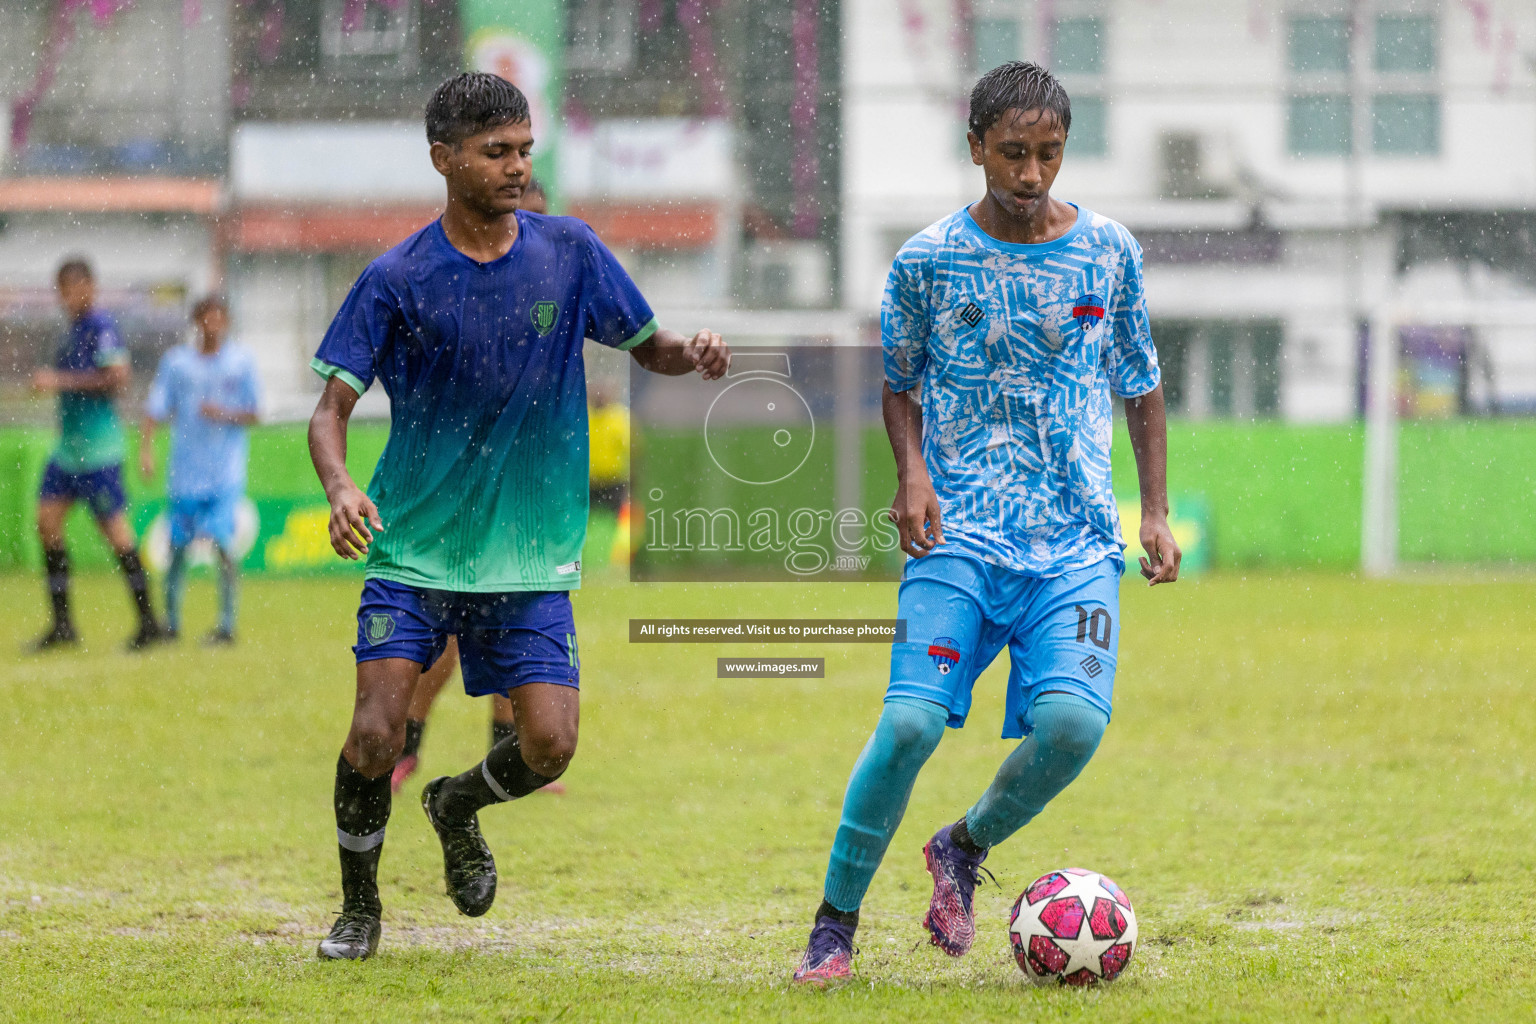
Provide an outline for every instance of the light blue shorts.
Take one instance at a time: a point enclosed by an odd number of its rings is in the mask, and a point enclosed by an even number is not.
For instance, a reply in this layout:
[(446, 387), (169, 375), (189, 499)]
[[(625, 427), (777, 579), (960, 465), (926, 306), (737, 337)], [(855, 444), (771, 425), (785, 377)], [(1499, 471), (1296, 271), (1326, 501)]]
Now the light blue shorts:
[(237, 527), (237, 513), (243, 494), (237, 491), (202, 497), (171, 497), (169, 504), (168, 514), (170, 533), (170, 542), (173, 548), (185, 547), (199, 537), (207, 537), (228, 551), (233, 541)]
[(906, 621), (907, 642), (893, 645), (890, 680), (886, 696), (924, 699), (948, 709), (948, 726), (962, 728), (971, 707), (973, 683), (1007, 645), (1011, 664), (1002, 737), (1019, 739), (1033, 731), (1032, 703), (1040, 693), (1056, 691), (1078, 695), (1110, 715), (1119, 636), (1118, 593), (1122, 568), (1114, 558), (1049, 579), (1031, 577), (987, 563), (972, 555), (940, 548), (920, 558), (907, 561), (899, 593), (898, 618)]

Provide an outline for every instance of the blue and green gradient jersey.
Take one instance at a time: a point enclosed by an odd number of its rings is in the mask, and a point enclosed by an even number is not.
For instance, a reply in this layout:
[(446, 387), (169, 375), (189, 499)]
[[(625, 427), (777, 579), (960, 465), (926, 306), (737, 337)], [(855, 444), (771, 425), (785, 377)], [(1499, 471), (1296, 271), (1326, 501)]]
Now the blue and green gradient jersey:
[[(60, 438), (51, 460), (68, 473), (82, 473), (121, 464), (126, 456), (125, 435), (111, 395), (103, 392), (61, 391), (58, 396)], [(56, 355), (54, 366), (60, 371), (87, 372), (128, 363), (129, 355), (115, 322), (106, 313), (92, 309), (71, 324)]]
[(998, 565), (1032, 576), (1053, 577), (1112, 557), (1123, 566), (1123, 547), (1110, 473), (1111, 393), (1130, 398), (1154, 391), (1161, 380), (1144, 300), (1141, 249), (1123, 225), (1079, 207), (1075, 223), (1061, 238), (1041, 245), (1011, 244), (991, 238), (964, 208), (915, 236), (901, 248), (889, 276), (881, 316), (886, 382), (900, 393), (922, 384), (923, 454), (940, 503), (945, 540)]
[(517, 240), (506, 256), (479, 264), (453, 247), (436, 221), (371, 263), (346, 297), (311, 364), (323, 377), (338, 377), (360, 394), (377, 378), (391, 400), (391, 434), (368, 489), (384, 524), (369, 552), (366, 575), (424, 588), (474, 592), (569, 590), (578, 586), (588, 507), (588, 435), (583, 339), (626, 350), (645, 341), (657, 328), (651, 309), (618, 261), (582, 221), (519, 211)]

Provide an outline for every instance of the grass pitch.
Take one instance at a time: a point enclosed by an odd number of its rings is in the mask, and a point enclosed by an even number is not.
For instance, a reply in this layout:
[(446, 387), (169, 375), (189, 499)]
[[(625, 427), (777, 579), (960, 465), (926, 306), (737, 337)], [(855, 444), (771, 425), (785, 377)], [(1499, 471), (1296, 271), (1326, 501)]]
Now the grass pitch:
[[(854, 984), (826, 994), (788, 985), (814, 910), (846, 775), (878, 713), (888, 657), (881, 646), (628, 645), (630, 616), (890, 616), (894, 586), (590, 586), (576, 597), (584, 664), (582, 741), (562, 798), (538, 795), (481, 816), (502, 871), (498, 903), (485, 919), (459, 918), (442, 892), (440, 854), (414, 799), (421, 780), (472, 765), (487, 737), (486, 707), (447, 690), (425, 739), (423, 772), (396, 806), (380, 878), (387, 909), (380, 955), (362, 964), (319, 964), (313, 952), (339, 902), (329, 787), (350, 707), (354, 580), (250, 580), (238, 648), (207, 653), (191, 642), (136, 658), (118, 653), (129, 619), (118, 579), (86, 577), (76, 598), (90, 649), (40, 658), (7, 654), (0, 676), (0, 1019), (130, 1019), (446, 1021), (895, 1020), (1529, 1020), (1536, 993), (1532, 759), (1536, 583), (1382, 584), (1328, 576), (1214, 576), (1152, 591), (1127, 584), (1116, 718), (1086, 774), (988, 863), (1004, 887), (981, 890), (975, 951), (956, 962), (926, 944), (920, 922), (929, 887), (919, 846), (973, 801), (1009, 748), (999, 738), (1003, 665), (982, 678), (968, 729), (948, 735), (923, 777), (866, 906)], [(1124, 979), (1101, 991), (1031, 990), (1013, 966), (1004, 935), (1011, 898), (1043, 870), (1074, 864), (1105, 871), (1130, 892), (1143, 940)], [(757, 653), (826, 655), (826, 680), (716, 680), (716, 656)], [(40, 582), (13, 575), (0, 588), (0, 649), (13, 652), (42, 626)], [(212, 621), (210, 585), (194, 582), (187, 633)]]

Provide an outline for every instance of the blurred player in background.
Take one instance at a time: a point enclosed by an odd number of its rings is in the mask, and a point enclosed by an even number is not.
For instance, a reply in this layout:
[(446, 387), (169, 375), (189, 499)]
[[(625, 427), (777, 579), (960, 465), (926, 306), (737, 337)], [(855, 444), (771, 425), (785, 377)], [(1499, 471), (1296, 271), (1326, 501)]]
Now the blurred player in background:
[(882, 408), (899, 475), (891, 513), (907, 555), (896, 616), (907, 623), (906, 641), (894, 645), (882, 715), (851, 773), (813, 928), (795, 980), (823, 985), (849, 977), (859, 908), (908, 803), (916, 777), (948, 728), (964, 726), (976, 679), (1006, 646), (1011, 663), (1002, 736), (1022, 739), (977, 801), (957, 821), (939, 828), (923, 849), (934, 886), (925, 923), (932, 942), (953, 957), (967, 954), (974, 940), (973, 893), (988, 851), (1027, 824), (1082, 771), (1096, 750), (1110, 716), (1119, 634), (1118, 590), (1125, 563), (1111, 481), (1112, 393), (1122, 396), (1140, 484), (1142, 572), (1154, 585), (1176, 581), (1181, 554), (1167, 523), (1165, 411), (1160, 374), (1143, 295), (1141, 249), (1124, 226), (1049, 195), (1067, 145), (1071, 116), (1069, 97), (1056, 79), (1037, 65), (1014, 61), (986, 73), (971, 92), (968, 138), (973, 161), (984, 170), (986, 195), (910, 239), (896, 255), (880, 316), (885, 369)]
[[(310, 451), (331, 508), (330, 540), (340, 557), (368, 559), (357, 619), (355, 712), (335, 770), (334, 805), (343, 898), (342, 912), (316, 952), (323, 959), (365, 959), (378, 947), (382, 909), (376, 874), (391, 808), (390, 776), (402, 749), (407, 713), (419, 674), (441, 656), (449, 636), (458, 636), (466, 693), (511, 697), (516, 731), (460, 776), (434, 778), (422, 792), (422, 807), (441, 844), (447, 892), (462, 914), (479, 917), (491, 908), (497, 888), (496, 865), (477, 823), (479, 809), (525, 796), (561, 776), (575, 752), (579, 718), (579, 660), (569, 591), (578, 586), (588, 510), (584, 338), (619, 349), (653, 372), (723, 377), (730, 353), (719, 335), (704, 330), (690, 338), (660, 327), (634, 282), (589, 227), (574, 219), (525, 213), (518, 208), (531, 172), (532, 133), (527, 99), (514, 85), (492, 74), (466, 73), (443, 82), (426, 107), (431, 162), (445, 180), (447, 201), (443, 215), (370, 264), (343, 303), (311, 364), (327, 381), (310, 424)], [(357, 400), (377, 378), (391, 398), (390, 437), (366, 494), (354, 482), (346, 466), (347, 425)]]
[(147, 580), (133, 531), (127, 520), (122, 466), (126, 455), (126, 437), (113, 402), (130, 382), (130, 356), (113, 319), (95, 306), (96, 286), (93, 270), (85, 259), (71, 258), (58, 267), (56, 289), (70, 324), (51, 368), (36, 371), (32, 387), (40, 393), (57, 394), (60, 439), (44, 471), (36, 514), (53, 617), (52, 628), (33, 645), (39, 652), (79, 640), (70, 611), (69, 559), (65, 545), (65, 516), (75, 501), (85, 501), (114, 552), (128, 585), (139, 620), (137, 630), (127, 643), (130, 650), (142, 649), (160, 638), (161, 632), (152, 610)]
[(188, 548), (198, 537), (212, 540), (218, 558), (220, 619), (203, 642), (218, 645), (234, 643), (239, 565), (234, 546), (237, 513), (245, 491), (249, 427), (257, 422), (260, 393), (259, 377), (252, 354), (241, 345), (226, 341), (230, 318), (224, 299), (209, 295), (194, 305), (191, 317), (197, 333), (196, 344), (178, 346), (164, 353), (147, 399), (141, 429), (140, 468), (146, 480), (155, 473), (154, 438), (158, 425), (169, 422), (172, 429), (167, 477), (170, 560), (165, 582), (165, 627), (170, 638), (179, 635)]
[[(435, 700), (458, 666), (458, 642), (456, 636), (450, 636), (443, 654), (418, 679), (407, 714), (404, 746), (391, 775), (392, 792), (399, 793), (406, 781), (417, 770), (420, 760), (420, 748), (426, 724)], [(515, 714), (510, 699), (501, 694), (492, 694), (490, 747), (515, 734)], [(532, 213), (548, 214), (547, 197), (542, 186), (536, 179), (531, 179), (525, 189), (519, 209)], [(557, 780), (542, 788), (542, 792), (560, 794), (565, 792), (565, 786)]]

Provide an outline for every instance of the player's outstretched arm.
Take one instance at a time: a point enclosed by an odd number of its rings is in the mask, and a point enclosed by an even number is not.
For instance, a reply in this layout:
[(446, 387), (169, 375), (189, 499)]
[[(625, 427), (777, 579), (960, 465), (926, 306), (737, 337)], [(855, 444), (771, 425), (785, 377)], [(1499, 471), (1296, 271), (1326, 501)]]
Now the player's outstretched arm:
[(1161, 384), (1146, 395), (1124, 400), (1128, 429), (1137, 467), (1141, 504), (1140, 541), (1148, 556), (1139, 558), (1142, 574), (1152, 586), (1177, 580), (1182, 553), (1171, 532), (1167, 519), (1169, 511), (1166, 478), (1167, 450), (1165, 405), (1163, 388)]
[(938, 544), (944, 543), (939, 503), (922, 454), (923, 421), (921, 408), (911, 391), (895, 393), (886, 382), (882, 389), (882, 415), (896, 461), (898, 485), (890, 512), (891, 519), (897, 525), (902, 550), (913, 557), (921, 557)]
[(310, 422), (308, 435), (311, 458), (331, 508), (329, 530), (332, 547), (341, 557), (354, 560), (366, 555), (375, 530), (380, 531), (384, 528), (375, 505), (353, 480), (346, 466), (346, 436), (349, 419), (359, 396), (350, 386), (334, 375), (328, 381)]
[(719, 334), (704, 329), (690, 338), (666, 328), (659, 328), (648, 340), (631, 350), (632, 356), (643, 369), (665, 375), (676, 376), (697, 370), (705, 380), (714, 380), (724, 376), (729, 367), (731, 355), (729, 347)]
[(49, 368), (38, 370), (33, 377), (32, 386), (35, 391), (42, 393), (55, 393), (64, 391), (115, 395), (126, 387), (130, 378), (130, 370), (127, 362), (84, 371), (68, 371)]

